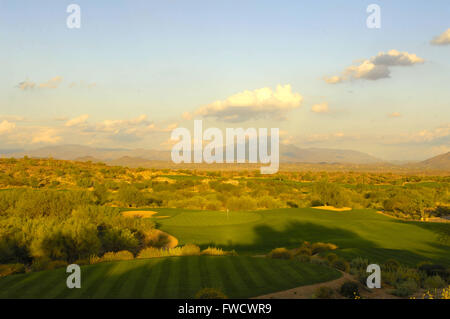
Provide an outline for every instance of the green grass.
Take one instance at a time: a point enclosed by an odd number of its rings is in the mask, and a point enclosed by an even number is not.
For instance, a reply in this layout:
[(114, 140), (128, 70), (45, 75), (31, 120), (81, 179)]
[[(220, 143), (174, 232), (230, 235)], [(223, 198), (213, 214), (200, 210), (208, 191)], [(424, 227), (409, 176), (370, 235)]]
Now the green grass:
[(16, 275), (0, 278), (0, 298), (193, 298), (196, 292), (205, 287), (219, 288), (230, 298), (247, 298), (304, 285), (332, 280), (340, 277), (340, 273), (332, 269), (317, 265), (292, 261), (250, 257), (231, 257), (193, 256), (191, 257), (170, 257), (103, 263), (81, 267), (81, 289), (67, 289), (66, 284), (67, 275), (64, 268), (27, 274)]
[(272, 249), (278, 247), (294, 248), (299, 246), (303, 241), (318, 242), (330, 242), (339, 245), (337, 253), (350, 259), (357, 256), (367, 257), (370, 262), (383, 262), (390, 258), (394, 258), (403, 263), (412, 266), (422, 261), (428, 260), (450, 265), (450, 246), (442, 244), (438, 242), (436, 233), (439, 228), (450, 227), (450, 224), (444, 224), (402, 221), (379, 214), (372, 210), (365, 209), (346, 212), (337, 212), (325, 211), (309, 208), (281, 209), (263, 211), (243, 212), (227, 212), (204, 211), (187, 211), (172, 209), (151, 209), (171, 218), (161, 219), (157, 221), (160, 228), (178, 238), (180, 244), (193, 243), (205, 248), (209, 245), (223, 248), (229, 250), (234, 249), (240, 254), (257, 254), (266, 253)]

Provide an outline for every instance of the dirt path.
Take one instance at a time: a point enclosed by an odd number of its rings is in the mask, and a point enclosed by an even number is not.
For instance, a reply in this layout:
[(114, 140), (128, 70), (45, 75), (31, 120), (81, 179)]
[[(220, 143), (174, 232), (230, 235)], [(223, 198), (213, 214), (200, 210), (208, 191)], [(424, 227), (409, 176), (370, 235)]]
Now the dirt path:
[[(331, 281), (316, 284), (305, 286), (298, 287), (287, 290), (264, 295), (253, 298), (251, 299), (311, 299), (316, 290), (320, 287), (325, 286), (331, 288), (336, 291), (338, 291), (344, 282), (349, 281), (357, 282), (354, 277), (347, 273), (340, 272), (342, 273), (342, 277)], [(399, 299), (398, 297), (391, 295), (387, 293), (387, 289), (374, 289), (370, 290), (365, 288), (360, 285), (360, 294), (362, 298), (367, 299)], [(337, 292), (334, 297), (340, 299), (344, 299)]]

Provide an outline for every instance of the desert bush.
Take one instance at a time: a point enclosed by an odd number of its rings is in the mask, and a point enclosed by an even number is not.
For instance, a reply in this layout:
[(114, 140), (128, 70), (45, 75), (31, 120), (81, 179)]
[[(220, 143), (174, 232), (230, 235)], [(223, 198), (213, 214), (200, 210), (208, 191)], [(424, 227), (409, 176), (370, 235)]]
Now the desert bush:
[(268, 258), (285, 259), (291, 259), (292, 257), (292, 252), (285, 248), (275, 248), (268, 254)]
[(95, 264), (101, 262), (101, 258), (95, 255), (91, 255), (89, 258), (89, 264)]
[(310, 248), (305, 246), (301, 246), (303, 247), (298, 248), (296, 252), (296, 255), (298, 255), (311, 256), (312, 254), (312, 252)]
[(0, 277), (6, 276), (18, 273), (24, 273), (25, 271), (25, 267), (24, 265), (19, 263), (14, 263), (16, 264), (0, 264)]
[(255, 199), (249, 196), (242, 196), (238, 197), (231, 197), (227, 202), (227, 208), (228, 208), (233, 211), (242, 211), (255, 210), (257, 207), (257, 203)]
[(436, 275), (435, 276), (429, 277), (427, 277), (424, 281), (424, 285), (423, 283), (424, 288), (430, 289), (434, 289), (441, 288), (445, 287), (447, 284), (440, 276)]
[(181, 248), (183, 257), (184, 256), (192, 256), (199, 255), (200, 253), (200, 247), (196, 246), (198, 245), (190, 244), (186, 244)]
[(195, 294), (195, 299), (227, 299), (228, 297), (218, 289), (214, 288), (203, 288)]
[(367, 268), (367, 267), (369, 264), (369, 263), (368, 259), (365, 259), (361, 257), (355, 257), (350, 263), (350, 267), (358, 270), (363, 269), (365, 272)]
[(224, 251), (220, 248), (210, 247), (207, 248), (201, 251), (201, 255), (218, 256), (222, 256), (227, 254), (228, 253)]
[(327, 260), (323, 259), (318, 256), (312, 256), (311, 255), (310, 260), (311, 263), (323, 266), (329, 266), (329, 262)]
[(335, 254), (334, 253), (330, 253), (328, 254), (327, 254), (325, 258), (329, 261), (328, 262), (332, 263), (337, 260), (338, 260), (339, 257)]
[(155, 229), (149, 229), (151, 230), (145, 232), (144, 235), (144, 246), (161, 248), (162, 247), (166, 246), (169, 242), (169, 236), (165, 233)]
[(450, 286), (447, 287), (442, 289), (435, 289), (429, 290), (423, 295), (423, 299), (439, 299), (450, 300)]
[(30, 269), (33, 271), (39, 271), (46, 270), (51, 261), (49, 258), (45, 257), (38, 257), (40, 258), (35, 258), (32, 263)]
[(309, 262), (311, 261), (311, 257), (307, 255), (296, 255), (295, 258), (297, 261), (302, 262)]
[(166, 250), (153, 247), (149, 247), (141, 250), (137, 256), (138, 259), (147, 258), (154, 258), (159, 257), (168, 256), (170, 255), (166, 254)]
[(48, 263), (46, 270), (51, 270), (64, 267), (67, 267), (68, 263), (66, 261), (62, 260), (53, 260)]
[(134, 257), (132, 253), (128, 251), (124, 250), (123, 251), (113, 252), (108, 252), (104, 254), (101, 258), (101, 261), (107, 262), (109, 261), (113, 261), (130, 260), (134, 259)]
[(385, 271), (387, 272), (383, 272), (381, 278), (383, 283), (393, 286), (399, 281), (400, 277), (399, 273), (395, 271)]
[(397, 260), (393, 259), (389, 259), (383, 264), (383, 268), (387, 270), (396, 270), (401, 266), (399, 262)]
[[(159, 257), (180, 256), (189, 256), (200, 255), (200, 248), (197, 246), (192, 244), (188, 244), (182, 247), (168, 248), (159, 248), (151, 247), (145, 248), (139, 252), (137, 258), (155, 258)], [(226, 252), (221, 252), (224, 254)]]
[(349, 298), (355, 298), (359, 296), (359, 291), (358, 284), (354, 283), (356, 282), (346, 281), (348, 282), (343, 283), (341, 287), (340, 288), (339, 293), (343, 296)]
[(51, 270), (63, 267), (65, 267), (69, 264), (66, 261), (62, 260), (51, 260), (50, 258), (44, 257), (34, 258), (32, 265), (31, 263), (31, 269), (32, 271), (36, 271)]
[(312, 297), (315, 299), (329, 299), (333, 298), (334, 294), (334, 290), (331, 288), (326, 286), (322, 286), (318, 288), (317, 288), (314, 293)]
[(418, 270), (423, 272), (428, 276), (432, 276), (437, 275), (446, 280), (448, 279), (449, 275), (450, 275), (448, 271), (444, 266), (437, 264), (430, 264), (426, 263), (418, 267)]
[(344, 272), (349, 272), (350, 268), (350, 266), (348, 262), (344, 260), (340, 259), (334, 260), (331, 264), (333, 267)]
[(90, 260), (89, 258), (85, 258), (83, 259), (79, 259), (74, 262), (74, 264), (81, 266), (84, 265), (88, 265), (90, 264)]
[(311, 244), (312, 254), (317, 254), (325, 251), (334, 250), (338, 248), (335, 244), (330, 243), (325, 243), (319, 242)]
[(418, 290), (418, 286), (416, 282), (416, 281), (412, 279), (408, 279), (408, 280), (401, 282), (400, 283), (396, 285), (396, 289), (392, 291), (392, 294), (401, 297), (406, 297), (411, 295)]

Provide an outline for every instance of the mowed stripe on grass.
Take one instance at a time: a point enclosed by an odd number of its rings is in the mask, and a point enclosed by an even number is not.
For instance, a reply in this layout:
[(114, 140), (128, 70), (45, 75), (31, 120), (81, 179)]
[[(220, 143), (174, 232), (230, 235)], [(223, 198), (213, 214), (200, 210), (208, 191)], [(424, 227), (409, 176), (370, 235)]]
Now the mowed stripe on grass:
[(64, 269), (53, 270), (36, 273), (10, 276), (0, 279), (0, 298), (153, 298), (193, 298), (200, 289), (207, 287), (218, 288), (231, 298), (247, 298), (309, 284), (333, 280), (340, 277), (340, 273), (336, 270), (317, 265), (292, 261), (260, 258), (233, 256), (184, 256), (102, 263), (82, 267), (81, 289), (72, 289), (64, 288), (67, 276)]

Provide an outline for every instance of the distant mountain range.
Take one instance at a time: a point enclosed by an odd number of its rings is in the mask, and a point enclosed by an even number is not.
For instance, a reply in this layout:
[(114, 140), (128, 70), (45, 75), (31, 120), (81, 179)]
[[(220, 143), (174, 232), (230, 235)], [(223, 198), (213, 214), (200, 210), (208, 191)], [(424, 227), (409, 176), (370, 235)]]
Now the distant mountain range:
[[(14, 157), (19, 158), (25, 156), (40, 158), (47, 158), (51, 157), (56, 159), (86, 161), (98, 162), (99, 161), (112, 165), (118, 165), (135, 167), (167, 162), (171, 161), (170, 151), (163, 151), (139, 149), (130, 149), (96, 148), (88, 146), (76, 145), (60, 145), (56, 146), (49, 146), (33, 150), (4, 150), (0, 150), (0, 157)], [(362, 152), (350, 150), (331, 149), (321, 148), (300, 148), (293, 145), (280, 145), (280, 163), (286, 163), (349, 164), (365, 164), (386, 165), (387, 162), (383, 160)], [(429, 170), (446, 170), (450, 171), (450, 152), (419, 162), (411, 162), (403, 164), (395, 163), (389, 163), (398, 167), (415, 169), (416, 170), (424, 169)]]
[(447, 152), (447, 153), (436, 156), (421, 162), (416, 163), (412, 163), (405, 165), (413, 168), (417, 169), (419, 168), (433, 170), (441, 170), (450, 171), (450, 152)]

